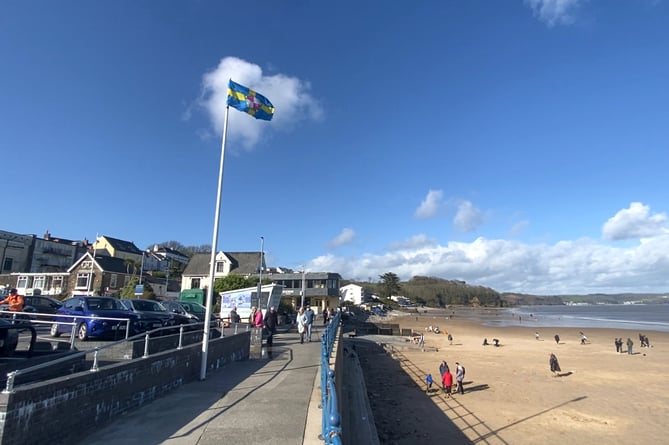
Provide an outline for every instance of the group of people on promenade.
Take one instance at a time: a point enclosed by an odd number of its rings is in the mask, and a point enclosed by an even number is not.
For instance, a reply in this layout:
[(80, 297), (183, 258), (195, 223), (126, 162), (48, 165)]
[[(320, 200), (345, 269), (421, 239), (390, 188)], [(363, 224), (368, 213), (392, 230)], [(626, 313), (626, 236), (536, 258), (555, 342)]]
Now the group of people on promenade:
[[(444, 359), (439, 366), (439, 371), (441, 378), (442, 389), (446, 394), (446, 398), (451, 397), (454, 378), (446, 361)], [(464, 394), (464, 389), (463, 382), (465, 374), (465, 368), (458, 362), (456, 362), (455, 381), (455, 393)], [(429, 394), (433, 383), (433, 378), (431, 374), (427, 374), (426, 379), (427, 388), (426, 390)]]

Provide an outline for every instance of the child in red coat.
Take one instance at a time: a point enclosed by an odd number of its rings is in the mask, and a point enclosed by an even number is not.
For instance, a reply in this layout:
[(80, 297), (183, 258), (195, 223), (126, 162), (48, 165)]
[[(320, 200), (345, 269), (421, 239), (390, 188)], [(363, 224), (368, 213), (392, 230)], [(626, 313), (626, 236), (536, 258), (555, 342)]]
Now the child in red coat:
[(449, 397), (451, 396), (452, 382), (453, 384), (453, 377), (449, 370), (446, 370), (443, 375), (442, 380), (442, 386), (446, 393), (446, 396)]

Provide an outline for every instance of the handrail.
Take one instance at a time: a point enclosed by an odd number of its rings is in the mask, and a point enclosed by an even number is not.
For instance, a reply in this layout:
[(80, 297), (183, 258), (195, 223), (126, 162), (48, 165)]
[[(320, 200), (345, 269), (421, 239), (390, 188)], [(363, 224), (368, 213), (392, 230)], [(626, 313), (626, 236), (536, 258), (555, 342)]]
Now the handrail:
[[(150, 335), (164, 330), (173, 330), (177, 326), (166, 326), (143, 332), (127, 338), (115, 341), (105, 345), (82, 351), (29, 367), (15, 370), (8, 373), (5, 388), (1, 393), (12, 393), (14, 390), (14, 381), (17, 376), (23, 375), (49, 367), (53, 365), (62, 363), (94, 353), (93, 364), (90, 370), (92, 372), (98, 371), (98, 353), (102, 350), (114, 347), (120, 344), (144, 338), (145, 342), (143, 359), (149, 357), (148, 350), (148, 346)], [(204, 327), (204, 322), (179, 325), (179, 340), (178, 345), (175, 349), (182, 349), (182, 339), (184, 332), (184, 326), (199, 327)], [(221, 338), (224, 337), (224, 328), (221, 328)], [(235, 335), (237, 331), (235, 328)]]
[(338, 403), (335, 386), (335, 371), (329, 367), (329, 360), (333, 350), (341, 317), (341, 313), (337, 312), (326, 328), (321, 339), (321, 398), (322, 420), (322, 432), (319, 439), (324, 440), (326, 445), (340, 445), (342, 442), (341, 436), (342, 432)]

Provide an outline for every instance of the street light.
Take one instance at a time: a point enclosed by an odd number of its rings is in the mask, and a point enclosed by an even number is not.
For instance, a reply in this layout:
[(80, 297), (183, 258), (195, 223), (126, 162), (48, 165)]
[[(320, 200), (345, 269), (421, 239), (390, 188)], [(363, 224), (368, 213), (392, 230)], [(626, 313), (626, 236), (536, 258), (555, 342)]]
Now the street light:
[(306, 283), (306, 269), (303, 269), (302, 274), (302, 282), (301, 301), (301, 307), (304, 307), (305, 303)]
[(264, 252), (264, 237), (261, 236), (260, 239), (261, 240), (260, 257), (258, 271), (259, 271), (258, 288), (257, 292), (258, 296), (258, 310), (262, 311), (261, 310), (262, 283), (263, 258)]

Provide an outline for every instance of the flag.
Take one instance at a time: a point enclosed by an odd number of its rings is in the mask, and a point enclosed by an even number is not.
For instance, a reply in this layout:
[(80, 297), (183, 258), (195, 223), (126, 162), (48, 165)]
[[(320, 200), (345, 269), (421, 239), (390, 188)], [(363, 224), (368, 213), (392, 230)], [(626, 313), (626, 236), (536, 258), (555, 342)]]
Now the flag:
[(275, 109), (271, 102), (265, 97), (246, 87), (229, 80), (227, 105), (244, 112), (256, 118), (268, 121), (272, 119)]

